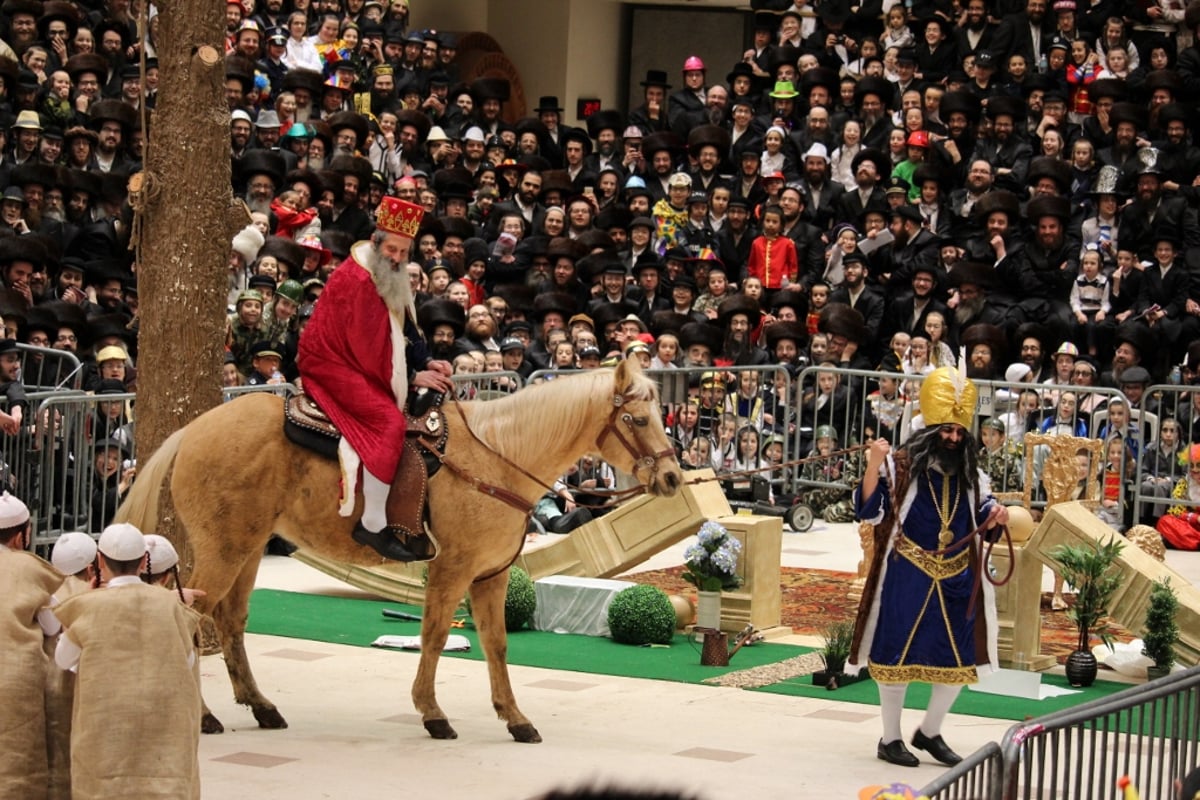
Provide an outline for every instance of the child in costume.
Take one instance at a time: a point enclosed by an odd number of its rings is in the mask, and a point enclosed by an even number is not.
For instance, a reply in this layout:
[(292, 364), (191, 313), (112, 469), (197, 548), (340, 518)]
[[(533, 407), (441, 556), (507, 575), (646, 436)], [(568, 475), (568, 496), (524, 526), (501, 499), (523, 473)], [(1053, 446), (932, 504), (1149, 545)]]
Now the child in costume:
[(139, 576), (146, 562), (146, 539), (134, 526), (123, 523), (107, 526), (98, 542), (100, 573), (107, 588), (74, 597), (54, 609), (65, 628), (54, 657), (60, 667), (78, 672), (71, 738), (72, 799), (85, 800), (124, 796), (144, 798), (199, 798), (198, 750), (201, 701), (194, 668), (196, 656), (195, 641), (200, 615), (187, 608), (174, 593), (142, 582)]

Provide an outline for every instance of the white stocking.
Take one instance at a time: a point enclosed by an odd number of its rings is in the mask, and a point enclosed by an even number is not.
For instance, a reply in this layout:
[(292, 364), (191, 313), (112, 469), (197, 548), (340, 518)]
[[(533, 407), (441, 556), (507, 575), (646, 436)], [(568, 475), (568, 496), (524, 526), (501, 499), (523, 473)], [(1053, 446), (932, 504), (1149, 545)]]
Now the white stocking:
[(372, 532), (377, 532), (383, 529), (387, 524), (386, 513), (386, 502), (390, 489), (390, 484), (383, 482), (364, 468), (362, 486), (364, 502), (364, 508), (361, 520), (363, 527)]
[(924, 718), (920, 726), (922, 733), (931, 738), (938, 736), (945, 718), (949, 712), (951, 707), (962, 689), (962, 685), (933, 684), (931, 688), (931, 698)]
[(880, 698), (881, 715), (883, 726), (883, 739), (884, 745), (903, 738), (901, 727), (901, 714), (903, 709), (908, 683), (879, 683), (877, 686)]

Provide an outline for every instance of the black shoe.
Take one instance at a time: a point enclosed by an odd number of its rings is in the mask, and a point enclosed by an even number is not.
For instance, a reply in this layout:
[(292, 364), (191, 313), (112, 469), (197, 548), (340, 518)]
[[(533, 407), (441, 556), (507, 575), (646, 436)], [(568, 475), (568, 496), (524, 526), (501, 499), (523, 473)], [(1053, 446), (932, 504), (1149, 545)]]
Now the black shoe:
[(947, 766), (954, 766), (963, 759), (949, 747), (940, 734), (934, 737), (928, 737), (918, 728), (914, 734), (911, 742), (914, 747), (926, 751), (941, 763)]
[(901, 738), (885, 744), (881, 738), (877, 747), (877, 758), (899, 766), (910, 767), (916, 767), (920, 765), (919, 759), (908, 750)]
[(368, 531), (359, 522), (352, 533), (352, 537), (355, 542), (372, 548), (386, 559), (404, 562), (423, 561), (433, 559), (435, 552), (431, 541), (427, 536), (409, 537), (402, 538), (385, 529), (379, 532)]

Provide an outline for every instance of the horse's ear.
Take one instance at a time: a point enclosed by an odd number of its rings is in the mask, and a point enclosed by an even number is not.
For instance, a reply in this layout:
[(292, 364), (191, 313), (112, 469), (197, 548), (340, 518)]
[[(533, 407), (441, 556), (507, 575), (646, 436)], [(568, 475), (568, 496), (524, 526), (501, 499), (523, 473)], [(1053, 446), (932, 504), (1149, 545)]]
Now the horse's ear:
[(614, 385), (615, 391), (619, 394), (624, 394), (626, 390), (632, 381), (633, 375), (637, 374), (641, 372), (641, 363), (635, 358), (631, 359), (627, 358), (621, 360), (616, 369), (614, 376)]

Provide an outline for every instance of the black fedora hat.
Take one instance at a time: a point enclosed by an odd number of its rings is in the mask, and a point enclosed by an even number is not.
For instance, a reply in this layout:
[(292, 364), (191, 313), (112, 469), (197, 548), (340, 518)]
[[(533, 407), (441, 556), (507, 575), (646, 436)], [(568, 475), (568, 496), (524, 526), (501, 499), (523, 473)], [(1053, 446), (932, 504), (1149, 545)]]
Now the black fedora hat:
[(643, 87), (660, 87), (666, 90), (671, 88), (666, 70), (647, 70), (645, 78), (640, 85)]
[(537, 105), (533, 110), (534, 113), (540, 114), (545, 112), (562, 113), (565, 109), (559, 105), (559, 100), (557, 96), (541, 96)]

